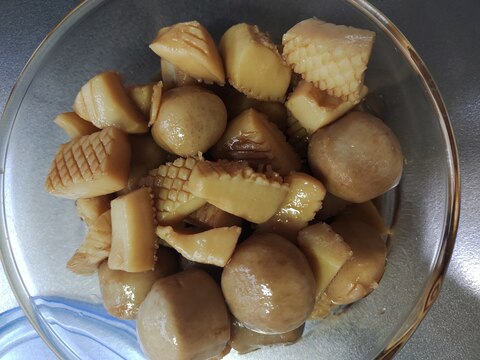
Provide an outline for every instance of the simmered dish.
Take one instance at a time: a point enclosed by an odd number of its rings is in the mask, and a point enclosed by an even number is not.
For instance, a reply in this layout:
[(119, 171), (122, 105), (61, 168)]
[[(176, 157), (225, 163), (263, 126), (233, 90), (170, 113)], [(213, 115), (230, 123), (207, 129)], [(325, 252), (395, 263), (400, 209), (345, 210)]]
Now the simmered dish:
[(376, 35), (371, 31), (328, 23), (314, 18), (299, 22), (284, 34), (281, 46), (273, 42), (266, 31), (253, 24), (237, 24), (228, 29), (217, 44), (206, 28), (197, 21), (178, 23), (160, 29), (149, 46), (161, 59), (161, 81), (127, 87), (115, 70), (97, 74), (82, 86), (73, 102), (73, 112), (62, 113), (54, 120), (72, 139), (58, 148), (44, 187), (52, 195), (75, 200), (78, 214), (88, 228), (85, 238), (66, 265), (78, 275), (98, 274), (105, 309), (119, 319), (136, 319), (138, 338), (145, 355), (151, 359), (220, 359), (231, 351), (246, 353), (267, 346), (293, 344), (301, 338), (306, 321), (321, 321), (337, 308), (357, 302), (380, 286), (386, 263), (385, 237), (390, 233), (373, 201), (398, 184), (403, 171), (403, 156), (399, 141), (383, 121), (357, 107), (369, 93), (363, 81)]

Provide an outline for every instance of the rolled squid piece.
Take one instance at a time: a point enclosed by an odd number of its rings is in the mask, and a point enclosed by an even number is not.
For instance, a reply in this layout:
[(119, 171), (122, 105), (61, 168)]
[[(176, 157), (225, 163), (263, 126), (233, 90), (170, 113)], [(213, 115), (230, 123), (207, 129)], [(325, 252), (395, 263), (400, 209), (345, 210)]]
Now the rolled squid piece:
[(300, 22), (283, 35), (283, 57), (303, 79), (312, 83), (321, 90), (326, 90), (329, 95), (341, 98), (345, 101), (356, 103), (360, 100), (365, 71), (367, 67), (375, 38), (375, 33), (371, 31), (342, 25), (331, 24), (315, 18), (311, 18)]
[(60, 146), (52, 163), (45, 185), (46, 190), (53, 195), (72, 199), (89, 198), (109, 194), (122, 189), (127, 185), (130, 167), (131, 150), (127, 134), (116, 128), (107, 128), (101, 131), (88, 135), (76, 138), (67, 143)]

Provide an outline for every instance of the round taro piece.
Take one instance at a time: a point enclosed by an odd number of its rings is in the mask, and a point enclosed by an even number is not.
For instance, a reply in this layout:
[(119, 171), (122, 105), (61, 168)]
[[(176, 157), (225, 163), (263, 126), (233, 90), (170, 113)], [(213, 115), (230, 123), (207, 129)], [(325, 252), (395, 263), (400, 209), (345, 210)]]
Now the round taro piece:
[(176, 360), (199, 359), (207, 359), (220, 354), (225, 348), (230, 336), (230, 321), (226, 305), (219, 287), (210, 276), (201, 270), (193, 269), (160, 279), (156, 282), (140, 307), (137, 318), (137, 333), (142, 349), (150, 360), (163, 359)]
[(308, 151), (308, 161), (313, 174), (324, 183), (330, 193), (342, 199), (356, 203), (366, 202), (382, 194), (398, 184), (403, 170), (403, 156), (399, 142), (391, 130), (379, 119), (369, 114), (360, 112), (352, 112), (330, 125), (315, 132), (310, 141)]
[(255, 331), (268, 334), (284, 333), (295, 329), (302, 325), (311, 313), (315, 302), (315, 282), (307, 260), (301, 251), (294, 245), (284, 238), (275, 234), (268, 233), (253, 235), (238, 246), (231, 259), (224, 269), (221, 284), (224, 295), (231, 312), (237, 319), (247, 327)]
[(225, 130), (227, 119), (227, 114), (225, 106), (220, 98), (216, 95), (199, 87), (193, 86), (184, 86), (167, 91), (162, 97), (160, 109), (155, 119), (153, 119), (152, 132), (153, 138), (158, 145), (168, 152), (181, 156), (193, 156), (200, 152), (205, 152), (218, 141)]

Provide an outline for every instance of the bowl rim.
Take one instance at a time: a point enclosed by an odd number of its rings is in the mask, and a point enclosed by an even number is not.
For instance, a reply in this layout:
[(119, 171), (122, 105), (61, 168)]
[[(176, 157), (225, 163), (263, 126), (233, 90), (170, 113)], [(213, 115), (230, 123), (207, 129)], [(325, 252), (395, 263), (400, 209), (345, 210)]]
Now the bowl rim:
[[(441, 244), (438, 250), (432, 266), (432, 273), (417, 302), (400, 328), (381, 352), (377, 355), (375, 359), (390, 359), (402, 348), (418, 327), (439, 295), (454, 247), (458, 228), (460, 212), (460, 174), (458, 153), (453, 131), (446, 107), (437, 86), (424, 62), (400, 30), (380, 11), (366, 0), (345, 0), (384, 31), (401, 52), (421, 81), (434, 107), (443, 137), (448, 160), (447, 203)], [(30, 70), (71, 26), (83, 18), (83, 15), (102, 5), (102, 1), (83, 0), (68, 13), (45, 37), (30, 57), (17, 79), (6, 102), (5, 108), (0, 120), (0, 199), (0, 259), (3, 265), (7, 279), (19, 304), (35, 330), (57, 357), (62, 358), (68, 354), (57, 346), (61, 344), (65, 349), (69, 348), (59, 337), (46, 326), (35, 309), (25, 284), (19, 274), (17, 265), (8, 238), (4, 197), (5, 167), (9, 141), (14, 121), (7, 122), (7, 119), (15, 119), (18, 109), (16, 105), (20, 104), (34, 77)], [(54, 340), (46, 334), (53, 335)]]

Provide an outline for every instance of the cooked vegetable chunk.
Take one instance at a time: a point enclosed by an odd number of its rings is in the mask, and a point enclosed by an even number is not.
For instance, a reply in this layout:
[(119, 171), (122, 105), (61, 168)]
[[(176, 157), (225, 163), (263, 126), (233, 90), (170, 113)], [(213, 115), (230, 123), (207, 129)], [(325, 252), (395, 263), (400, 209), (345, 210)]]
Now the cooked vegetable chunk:
[(289, 241), (276, 234), (261, 234), (252, 236), (239, 245), (231, 259), (224, 269), (221, 284), (224, 295), (230, 310), (235, 317), (247, 327), (253, 330), (267, 334), (277, 334), (291, 331), (301, 326), (309, 316), (312, 311), (315, 301), (315, 281), (307, 260), (301, 251)]
[(73, 107), (74, 111), (82, 118), (91, 122), (97, 127), (102, 129), (108, 127), (116, 127), (128, 133), (145, 133), (148, 129), (147, 124), (142, 115), (140, 110), (136, 107), (134, 103), (123, 86), (121, 78), (119, 74), (115, 72), (109, 71), (97, 75), (88, 81), (81, 89), (75, 100)]
[(341, 236), (334, 232), (330, 226), (324, 223), (318, 223), (307, 227), (299, 232), (298, 239), (298, 245), (307, 258), (312, 269), (316, 284), (316, 299), (319, 300), (329, 284), (348, 259), (349, 260), (353, 254), (349, 245), (345, 242)]
[(151, 190), (148, 188), (142, 188), (117, 198), (111, 202), (112, 228), (112, 246), (108, 261), (109, 268), (113, 270), (121, 270), (129, 272), (141, 272), (154, 269), (155, 259), (155, 254), (157, 247), (155, 233), (155, 227), (153, 203), (151, 196)]
[(170, 90), (162, 95), (161, 105), (152, 126), (152, 135), (157, 144), (167, 151), (182, 156), (193, 156), (200, 152), (205, 152), (218, 141), (224, 131), (226, 126), (227, 116), (226, 109), (221, 99), (216, 95), (199, 87), (189, 86), (184, 86)]
[(100, 287), (104, 306), (110, 314), (118, 318), (125, 319), (135, 319), (140, 305), (144, 300), (153, 285), (157, 279), (173, 274), (178, 271), (178, 257), (175, 251), (164, 247), (160, 247), (157, 252), (157, 258), (155, 266), (155, 270), (151, 270), (143, 272), (135, 273), (126, 272), (121, 270), (111, 270), (108, 266), (107, 262), (102, 263), (98, 271)]
[(357, 203), (362, 203), (377, 197), (397, 185), (403, 171), (403, 157), (399, 142), (391, 130), (379, 119), (367, 113), (352, 112), (327, 127), (320, 129), (313, 135), (309, 145), (308, 156), (309, 164), (314, 175), (323, 181), (328, 191), (340, 198)]
[(265, 347), (278, 344), (283, 344), (285, 345), (294, 343), (300, 339), (303, 333), (304, 325), (303, 325), (298, 328), (288, 332), (280, 334), (263, 334), (250, 330), (237, 320), (233, 319), (232, 323), (230, 344), (232, 348), (239, 352), (240, 354), (244, 354)]
[(299, 170), (301, 165), (299, 157), (287, 142), (285, 137), (273, 123), (271, 123), (265, 115), (253, 109), (248, 109), (229, 122), (227, 129), (219, 141), (212, 150), (212, 154), (218, 159), (239, 160), (246, 160), (252, 167), (256, 167), (261, 164), (270, 164), (274, 170), (278, 172), (282, 175), (286, 175), (292, 171)]
[(73, 272), (82, 275), (90, 275), (97, 271), (99, 264), (108, 257), (110, 252), (112, 239), (111, 212), (109, 209), (100, 216), (90, 225), (86, 236), (82, 244), (72, 257), (67, 263), (67, 267)]
[(97, 218), (104, 213), (110, 209), (110, 202), (113, 198), (109, 195), (104, 195), (91, 198), (78, 199), (75, 203), (77, 212), (80, 218), (89, 226), (94, 223)]
[(283, 101), (291, 79), (291, 70), (281, 57), (276, 46), (272, 42), (267, 34), (260, 31), (257, 26), (243, 23), (232, 26), (227, 30), (221, 39), (220, 44), (220, 51), (224, 60), (227, 78), (231, 85), (239, 91), (250, 97), (260, 100), (277, 101)]
[(137, 318), (137, 333), (141, 346), (148, 358), (155, 360), (169, 359), (174, 360), (205, 359), (218, 355), (223, 352), (230, 337), (230, 321), (226, 305), (221, 290), (211, 277), (201, 270), (196, 269), (183, 272), (157, 280), (153, 287), (140, 307)]
[(67, 112), (58, 115), (54, 120), (55, 123), (65, 131), (70, 138), (75, 138), (77, 137), (91, 134), (101, 130), (96, 127), (90, 122), (83, 119), (74, 112)]
[(326, 292), (327, 296), (336, 304), (348, 304), (357, 301), (371, 293), (377, 287), (384, 273), (386, 260), (386, 247), (384, 242), (374, 228), (364, 223), (356, 221), (337, 221), (331, 224), (333, 230), (340, 235), (352, 249), (353, 255), (343, 266), (328, 286)]
[(150, 111), (154, 83), (149, 83), (151, 84), (140, 85), (129, 87), (127, 90), (128, 94), (135, 104), (141, 111), (146, 117)]
[(228, 262), (234, 250), (241, 232), (241, 228), (236, 226), (217, 228), (200, 232), (192, 232), (176, 230), (169, 226), (158, 226), (156, 230), (156, 235), (166, 242), (180, 253), (184, 257), (189, 260), (201, 263), (209, 264), (222, 267)]
[[(342, 116), (357, 104), (349, 101), (344, 101), (340, 98), (332, 96), (316, 87), (311, 83), (301, 80), (295, 89), (289, 96), (285, 104), (287, 108), (294, 118), (298, 120), (302, 127), (306, 129), (309, 134), (312, 134), (320, 128), (325, 126)], [(359, 96), (361, 100), (368, 92), (367, 86), (363, 86)]]

